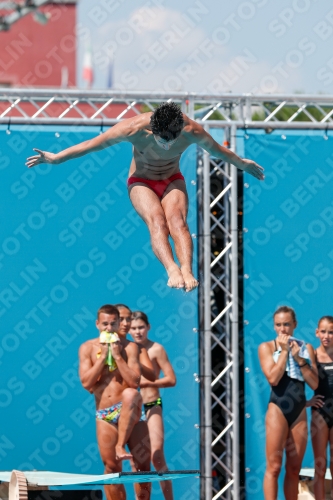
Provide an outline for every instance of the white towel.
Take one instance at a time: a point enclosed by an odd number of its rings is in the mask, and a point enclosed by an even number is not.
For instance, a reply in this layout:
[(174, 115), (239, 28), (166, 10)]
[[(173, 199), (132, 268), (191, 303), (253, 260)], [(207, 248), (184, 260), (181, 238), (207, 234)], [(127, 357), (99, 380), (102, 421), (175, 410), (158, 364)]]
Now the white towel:
[[(297, 380), (304, 381), (304, 378), (301, 372), (299, 365), (294, 359), (290, 351), (289, 350), (288, 358), (286, 366), (286, 371), (289, 377)], [(294, 337), (290, 337), (288, 341), (294, 341), (300, 346), (299, 357), (303, 358), (307, 362), (311, 364), (310, 360), (310, 356), (305, 342)], [(273, 359), (276, 363), (282, 350), (280, 346), (279, 349), (273, 353)]]

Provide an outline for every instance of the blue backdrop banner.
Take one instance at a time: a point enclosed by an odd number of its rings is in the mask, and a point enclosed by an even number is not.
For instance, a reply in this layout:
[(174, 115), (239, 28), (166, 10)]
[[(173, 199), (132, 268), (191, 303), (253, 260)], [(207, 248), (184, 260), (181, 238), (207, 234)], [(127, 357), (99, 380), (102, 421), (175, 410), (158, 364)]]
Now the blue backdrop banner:
[[(13, 126), (8, 134), (3, 125), (0, 129), (1, 140), (0, 167), (2, 180), (0, 262), (1, 273), (0, 314), (2, 322), (0, 344), (1, 383), (0, 390), (1, 429), (0, 438), (0, 469), (47, 470), (95, 474), (103, 473), (95, 436), (94, 398), (82, 388), (78, 375), (78, 348), (84, 342), (97, 336), (95, 322), (97, 308), (106, 303), (123, 303), (147, 313), (151, 324), (151, 339), (163, 344), (177, 375), (177, 387), (162, 391), (165, 428), (165, 454), (170, 470), (199, 469), (199, 431), (195, 425), (199, 423), (198, 386), (192, 375), (198, 371), (198, 299), (196, 290), (190, 294), (166, 287), (166, 273), (152, 252), (147, 228), (132, 207), (127, 194), (126, 181), (132, 154), (131, 146), (125, 143), (58, 166), (41, 165), (29, 170), (23, 164), (34, 148), (55, 152), (95, 136), (100, 129), (89, 127)], [(186, 180), (190, 199), (189, 222), (191, 235), (197, 234), (196, 193), (196, 149), (192, 146), (182, 157), (181, 168)], [(178, 481), (174, 498), (181, 500), (196, 500), (200, 497), (198, 479)], [(153, 487), (154, 498), (163, 498), (156, 483)], [(129, 499), (134, 498), (132, 487), (127, 487)]]
[[(262, 484), (265, 467), (265, 418), (270, 390), (269, 385), (260, 368), (258, 357), (258, 344), (275, 338), (272, 315), (279, 305), (289, 305), (295, 309), (299, 323), (294, 335), (317, 347), (319, 343), (314, 333), (320, 316), (331, 314), (333, 243), (332, 237), (333, 215), (332, 193), (333, 185), (333, 175), (332, 134), (321, 131), (301, 131), (277, 130), (270, 134), (260, 131), (238, 132), (238, 152), (248, 158), (254, 159), (266, 169), (265, 182), (260, 182), (249, 176), (244, 175), (244, 197), (243, 201), (244, 219), (244, 337), (245, 375), (246, 483), (247, 498), (263, 500)], [(313, 455), (309, 439), (303, 466), (313, 467)], [(284, 498), (282, 487), (283, 471), (279, 487), (279, 500)], [(307, 399), (314, 393), (307, 389)]]

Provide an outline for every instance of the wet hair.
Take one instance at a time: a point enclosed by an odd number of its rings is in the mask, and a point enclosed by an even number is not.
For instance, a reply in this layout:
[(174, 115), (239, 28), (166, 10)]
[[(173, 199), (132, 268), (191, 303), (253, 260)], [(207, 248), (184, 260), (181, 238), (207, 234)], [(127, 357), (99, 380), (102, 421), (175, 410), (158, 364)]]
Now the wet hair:
[(297, 323), (296, 314), (293, 308), (292, 308), (288, 306), (281, 306), (274, 312), (273, 316), (273, 320), (277, 314), (282, 313), (290, 313), (294, 322)]
[(131, 319), (134, 320), (140, 320), (144, 321), (144, 322), (148, 327), (149, 323), (148, 317), (144, 312), (140, 311), (134, 311), (133, 313), (132, 311)]
[(163, 103), (158, 106), (151, 117), (150, 122), (151, 127), (153, 134), (159, 136), (166, 141), (170, 141), (176, 139), (179, 135), (184, 125), (184, 121), (183, 114), (181, 110), (178, 105), (173, 102), (166, 102), (168, 103)]
[(321, 317), (318, 322), (318, 329), (319, 327), (321, 322), (325, 320), (332, 324), (333, 324), (333, 316), (327, 315), (322, 317)]
[(107, 314), (110, 315), (115, 315), (119, 320), (119, 312), (116, 306), (108, 304), (107, 304), (100, 307), (97, 312), (97, 320), (98, 320), (101, 313)]
[(132, 313), (132, 312), (129, 306), (128, 306), (124, 304), (117, 304), (113, 307), (116, 307), (118, 310), (119, 312), (119, 309), (125, 308), (125, 309), (129, 310), (130, 313)]

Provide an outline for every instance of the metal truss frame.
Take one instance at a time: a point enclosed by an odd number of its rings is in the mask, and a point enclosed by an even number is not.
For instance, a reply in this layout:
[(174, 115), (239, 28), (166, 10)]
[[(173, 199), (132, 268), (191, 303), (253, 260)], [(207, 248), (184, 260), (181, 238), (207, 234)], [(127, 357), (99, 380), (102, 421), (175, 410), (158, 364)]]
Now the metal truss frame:
[[(6, 15), (0, 15), (0, 31), (9, 31), (12, 25), (24, 17), (28, 15), (37, 11), (41, 7), (48, 4), (53, 3), (76, 3), (77, 0), (23, 0), (19, 1), (9, 0), (7, 1), (0, 1), (0, 11), (7, 12)], [(45, 17), (45, 22), (47, 22), (47, 17)]]
[(107, 91), (81, 91), (77, 89), (25, 89), (3, 88), (0, 97), (0, 123), (23, 123), (31, 123), (79, 125), (112, 125), (125, 118), (151, 110), (160, 102), (172, 100), (179, 104), (184, 112), (197, 121), (213, 126), (230, 128), (232, 125), (243, 128), (263, 128), (267, 130), (278, 128), (315, 128), (324, 129), (333, 127), (333, 96), (289, 95), (267, 95), (231, 94), (207, 95), (182, 92), (167, 93), (161, 92), (111, 90)]
[[(239, 409), (239, 384), (238, 279), (238, 229), (237, 172), (236, 168), (219, 160), (210, 157), (207, 152), (200, 152), (198, 161), (199, 172), (199, 215), (199, 227), (200, 237), (199, 254), (200, 270), (204, 275), (203, 286), (200, 290), (200, 317), (201, 373), (202, 425), (201, 432), (203, 453), (202, 468), (201, 499), (240, 499), (240, 466), (239, 462), (240, 440)], [(224, 130), (224, 143), (236, 151), (236, 126), (234, 125)], [(206, 124), (205, 129), (209, 133), (210, 127)]]
[[(239, 288), (242, 254), (237, 251), (242, 228), (238, 226), (238, 190), (238, 176), (236, 168), (211, 157), (201, 149), (198, 153), (198, 199), (199, 227), (198, 244), (199, 250), (200, 302), (200, 373), (198, 377), (201, 391), (201, 500), (227, 499), (240, 500), (240, 421), (239, 372), (240, 368), (239, 343), (239, 318), (242, 312), (239, 306), (241, 293)], [(236, 152), (236, 128), (246, 129), (253, 128), (262, 129), (269, 133), (275, 129), (321, 129), (326, 136), (329, 129), (333, 129), (333, 96), (285, 95), (254, 95), (244, 94), (205, 95), (180, 92), (175, 93), (114, 91), (89, 91), (53, 89), (3, 89), (0, 98), (0, 124), (6, 124), (8, 133), (12, 124), (68, 125), (77, 126), (91, 125), (108, 126), (118, 123), (122, 119), (153, 110), (159, 103), (171, 100), (179, 104), (184, 113), (202, 124), (208, 132), (213, 128), (223, 128), (225, 144)]]

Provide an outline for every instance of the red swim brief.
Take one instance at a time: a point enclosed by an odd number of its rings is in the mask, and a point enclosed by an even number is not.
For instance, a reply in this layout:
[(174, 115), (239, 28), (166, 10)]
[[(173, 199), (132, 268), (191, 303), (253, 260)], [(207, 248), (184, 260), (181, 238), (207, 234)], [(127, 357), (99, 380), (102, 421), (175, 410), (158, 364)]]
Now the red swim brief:
[(129, 177), (127, 183), (128, 187), (135, 183), (139, 182), (144, 184), (148, 186), (161, 200), (169, 184), (176, 180), (180, 179), (181, 180), (185, 180), (183, 175), (179, 172), (166, 179), (160, 180), (152, 180), (133, 176)]

